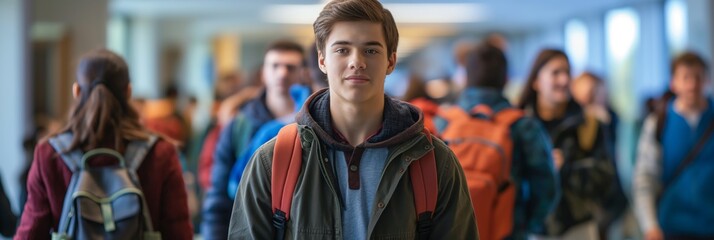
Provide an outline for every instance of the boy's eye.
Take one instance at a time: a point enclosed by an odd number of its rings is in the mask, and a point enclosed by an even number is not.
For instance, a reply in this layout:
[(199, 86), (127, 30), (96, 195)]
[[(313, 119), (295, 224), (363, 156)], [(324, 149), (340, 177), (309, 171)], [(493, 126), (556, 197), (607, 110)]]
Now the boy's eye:
[(371, 54), (377, 54), (378, 52), (377, 50), (373, 49), (370, 49), (366, 50), (366, 53)]

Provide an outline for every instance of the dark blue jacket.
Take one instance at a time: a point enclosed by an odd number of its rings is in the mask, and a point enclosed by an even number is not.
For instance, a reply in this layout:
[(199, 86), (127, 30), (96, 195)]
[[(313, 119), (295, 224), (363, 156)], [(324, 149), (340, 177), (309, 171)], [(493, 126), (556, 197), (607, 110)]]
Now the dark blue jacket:
[[(221, 132), (214, 154), (214, 162), (211, 172), (211, 185), (203, 204), (201, 230), (202, 237), (207, 240), (218, 239), (223, 240), (227, 238), (228, 230), (234, 195), (229, 195), (230, 176), (240, 157), (246, 155), (250, 156), (260, 143), (253, 143), (255, 134), (261, 127), (276, 119), (266, 106), (266, 92), (262, 92), (261, 95), (243, 105), (236, 116)], [(291, 95), (296, 102), (296, 109), (300, 109), (301, 104), (309, 93), (309, 88), (299, 85), (292, 85), (291, 90)], [(245, 167), (245, 163), (240, 163), (238, 168), (234, 172), (234, 177), (240, 178)], [(260, 141), (265, 141), (265, 137), (261, 137)], [(234, 188), (231, 192), (236, 193)]]
[(228, 195), (227, 188), (230, 171), (239, 155), (248, 145), (251, 137), (258, 128), (266, 122), (274, 119), (273, 115), (269, 111), (265, 102), (266, 94), (264, 91), (260, 96), (248, 102), (242, 106), (234, 119), (221, 131), (214, 154), (214, 161), (211, 172), (211, 187), (208, 189), (206, 197), (203, 203), (201, 231), (203, 238), (208, 240), (219, 239), (223, 240), (227, 238), (228, 228), (233, 201)]

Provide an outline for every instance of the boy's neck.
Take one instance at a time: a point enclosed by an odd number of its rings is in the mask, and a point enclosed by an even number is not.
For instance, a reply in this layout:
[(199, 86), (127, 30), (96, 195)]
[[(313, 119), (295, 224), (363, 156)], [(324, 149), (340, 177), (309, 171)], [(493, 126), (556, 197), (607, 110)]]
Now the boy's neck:
[(284, 93), (267, 91), (266, 94), (266, 105), (271, 114), (276, 118), (280, 118), (288, 115), (293, 113), (295, 109), (295, 105), (294, 101), (288, 93)]
[(703, 96), (695, 101), (690, 103), (687, 102), (683, 99), (677, 97), (674, 101), (674, 110), (679, 113), (683, 115), (696, 115), (700, 114), (705, 111), (708, 106), (708, 101)]
[(370, 101), (357, 104), (343, 101), (337, 96), (330, 96), (330, 109), (331, 117), (334, 127), (344, 136), (351, 146), (356, 146), (366, 141), (368, 137), (376, 132), (382, 127), (384, 107), (385, 103), (384, 97), (380, 97)]

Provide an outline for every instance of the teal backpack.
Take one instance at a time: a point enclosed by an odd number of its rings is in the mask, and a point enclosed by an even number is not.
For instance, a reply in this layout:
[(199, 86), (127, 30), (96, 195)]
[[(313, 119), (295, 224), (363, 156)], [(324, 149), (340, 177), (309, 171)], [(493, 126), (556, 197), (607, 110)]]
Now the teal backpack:
[[(52, 235), (52, 240), (87, 239), (145, 239), (150, 240), (161, 239), (161, 233), (154, 231), (146, 202), (136, 172), (156, 140), (157, 136), (151, 136), (148, 141), (135, 141), (128, 144), (125, 156), (112, 149), (102, 148), (94, 149), (84, 154), (80, 149), (65, 153), (72, 141), (72, 133), (65, 133), (49, 139), (49, 142), (57, 152), (61, 154), (62, 159), (68, 168), (73, 172), (63, 204), (59, 227)], [(88, 165), (88, 160), (99, 155), (109, 156), (117, 159), (117, 163), (113, 165), (94, 167)]]

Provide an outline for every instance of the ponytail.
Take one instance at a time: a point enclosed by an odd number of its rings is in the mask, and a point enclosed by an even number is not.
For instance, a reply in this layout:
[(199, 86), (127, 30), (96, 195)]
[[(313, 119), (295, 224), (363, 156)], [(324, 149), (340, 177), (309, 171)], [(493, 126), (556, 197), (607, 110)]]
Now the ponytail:
[(89, 53), (82, 59), (79, 66), (77, 83), (80, 88), (80, 96), (73, 109), (68, 123), (62, 132), (73, 132), (73, 140), (67, 151), (71, 151), (79, 148), (85, 150), (96, 148), (112, 138), (115, 150), (123, 151), (124, 145), (124, 140), (143, 140), (148, 139), (148, 134), (141, 125), (136, 112), (129, 104), (127, 97), (129, 78), (127, 66), (121, 57), (107, 50), (100, 49)]

